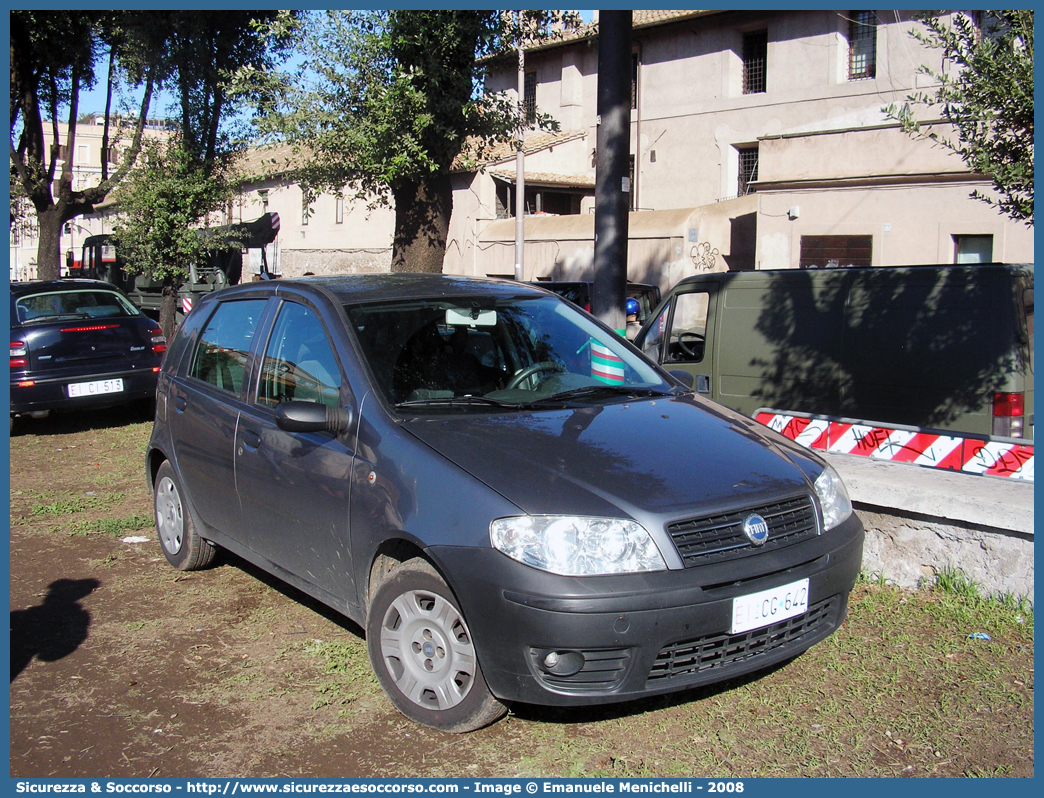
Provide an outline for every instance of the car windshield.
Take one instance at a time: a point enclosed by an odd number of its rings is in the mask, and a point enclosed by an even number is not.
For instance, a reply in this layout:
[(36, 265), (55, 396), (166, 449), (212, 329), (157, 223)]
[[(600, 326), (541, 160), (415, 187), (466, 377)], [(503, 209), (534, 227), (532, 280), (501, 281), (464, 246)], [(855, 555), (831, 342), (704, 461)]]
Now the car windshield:
[(647, 360), (627, 347), (621, 339), (598, 326), (592, 319), (554, 296), (476, 300), (471, 298), (416, 300), (345, 306), (362, 347), (363, 353), (387, 401), (405, 412), (426, 412), (436, 408), (542, 407), (571, 402), (617, 401), (633, 396), (666, 394), (673, 389)]
[(123, 296), (111, 291), (88, 289), (43, 292), (25, 296), (18, 299), (15, 304), (16, 317), (20, 323), (34, 321), (46, 321), (69, 318), (98, 318), (118, 316), (137, 316), (142, 314)]

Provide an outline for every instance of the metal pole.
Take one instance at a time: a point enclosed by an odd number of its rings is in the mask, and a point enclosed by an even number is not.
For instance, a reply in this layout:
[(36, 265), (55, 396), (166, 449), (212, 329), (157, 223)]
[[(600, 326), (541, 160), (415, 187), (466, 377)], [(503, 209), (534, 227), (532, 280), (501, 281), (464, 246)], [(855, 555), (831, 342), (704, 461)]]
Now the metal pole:
[[(524, 153), (524, 131), (520, 128), (516, 144), (515, 221), (515, 259), (514, 274), (515, 280), (520, 282), (524, 280), (524, 226), (525, 204)], [(525, 60), (520, 22), (520, 14), (516, 10), (515, 15), (516, 27), (518, 31), (518, 63), (517, 86), (519, 104), (524, 118), (525, 114), (524, 99), (525, 81)]]
[(629, 170), (631, 103), (630, 84), (632, 11), (599, 11), (597, 107), (595, 214), (594, 271), (590, 312), (623, 336), (626, 328), (624, 303), (626, 298), (628, 227), (630, 197)]

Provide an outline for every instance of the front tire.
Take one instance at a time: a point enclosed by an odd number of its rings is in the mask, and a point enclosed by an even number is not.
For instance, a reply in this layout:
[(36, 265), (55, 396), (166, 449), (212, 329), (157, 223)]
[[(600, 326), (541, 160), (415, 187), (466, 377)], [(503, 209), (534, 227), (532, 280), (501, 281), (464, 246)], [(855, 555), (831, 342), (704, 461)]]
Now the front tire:
[(216, 551), (213, 544), (199, 536), (183, 499), (183, 492), (170, 462), (164, 461), (158, 469), (154, 483), (154, 504), (158, 538), (164, 555), (169, 563), (178, 570), (189, 571), (205, 568), (213, 561)]
[(395, 568), (376, 589), (369, 611), (366, 630), (369, 655), (378, 680), (394, 705), (401, 713), (423, 725), (446, 732), (463, 733), (482, 728), (503, 716), (507, 710), (490, 692), (482, 675), (472, 637), (457, 602), (446, 583), (429, 563), (420, 559), (412, 559)]

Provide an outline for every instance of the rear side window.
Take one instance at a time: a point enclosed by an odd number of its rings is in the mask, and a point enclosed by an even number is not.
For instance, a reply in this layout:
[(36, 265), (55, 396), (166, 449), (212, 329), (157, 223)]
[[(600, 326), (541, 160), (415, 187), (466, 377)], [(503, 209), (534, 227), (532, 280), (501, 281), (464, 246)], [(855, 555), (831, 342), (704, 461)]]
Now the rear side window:
[(257, 325), (266, 304), (265, 299), (224, 302), (219, 306), (202, 332), (191, 362), (189, 376), (234, 394), (239, 394), (245, 380), (247, 359), (251, 349)]

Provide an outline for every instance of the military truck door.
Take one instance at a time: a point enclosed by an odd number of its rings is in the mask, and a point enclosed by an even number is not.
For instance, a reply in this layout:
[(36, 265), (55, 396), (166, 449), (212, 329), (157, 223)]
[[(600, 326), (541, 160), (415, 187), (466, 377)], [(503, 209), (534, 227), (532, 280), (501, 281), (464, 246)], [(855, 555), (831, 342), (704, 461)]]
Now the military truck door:
[(640, 342), (644, 352), (667, 370), (681, 370), (692, 374), (695, 380), (694, 387), (697, 392), (710, 398), (717, 398), (720, 389), (713, 377), (714, 359), (713, 333), (718, 291), (718, 284), (709, 281), (692, 286), (690, 290), (679, 291), (648, 328)]

